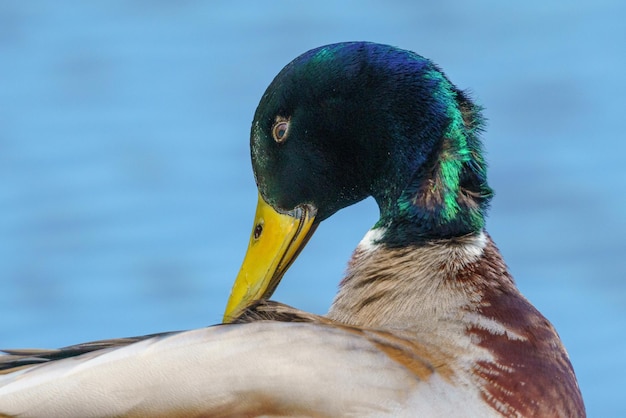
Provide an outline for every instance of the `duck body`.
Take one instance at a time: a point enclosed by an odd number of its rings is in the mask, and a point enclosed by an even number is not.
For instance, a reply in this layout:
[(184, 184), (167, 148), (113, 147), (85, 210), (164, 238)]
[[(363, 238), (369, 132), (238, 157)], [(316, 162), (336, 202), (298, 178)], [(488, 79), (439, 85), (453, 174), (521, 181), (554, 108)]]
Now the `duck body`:
[[(479, 108), (432, 63), (412, 52), (374, 43), (350, 42), (316, 48), (295, 59), (278, 74), (261, 99), (251, 129), (252, 161), (260, 196), (248, 253), (233, 289), (223, 324), (203, 329), (134, 339), (106, 341), (48, 351), (15, 350), (4, 361), (6, 371), (0, 375), (0, 416), (430, 416), (585, 417), (584, 405), (569, 357), (552, 325), (520, 294), (496, 246), (484, 228), (485, 214), (492, 192), (488, 185), (479, 134), (483, 126)], [(380, 218), (356, 249), (327, 316), (316, 316), (267, 299), (318, 224), (335, 212), (372, 195), (380, 206)], [(274, 238), (277, 228), (285, 232), (286, 244)]]

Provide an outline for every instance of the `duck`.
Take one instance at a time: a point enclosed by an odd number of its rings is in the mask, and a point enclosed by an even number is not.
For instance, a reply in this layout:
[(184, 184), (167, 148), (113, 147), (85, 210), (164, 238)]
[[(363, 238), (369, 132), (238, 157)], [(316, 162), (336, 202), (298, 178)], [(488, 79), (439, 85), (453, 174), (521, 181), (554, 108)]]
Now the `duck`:
[[(0, 417), (138, 417), (142, 416), (229, 417), (277, 416), (351, 417), (585, 417), (585, 407), (571, 361), (554, 327), (519, 291), (495, 243), (485, 229), (486, 213), (493, 194), (487, 180), (487, 168), (480, 136), (484, 128), (483, 110), (466, 92), (457, 88), (434, 62), (406, 49), (369, 42), (342, 42), (311, 49), (287, 64), (270, 83), (254, 114), (250, 137), (251, 160), (258, 191), (258, 202), (247, 252), (227, 303), (223, 323), (199, 329), (81, 344), (54, 350), (7, 350), (0, 362)], [(311, 314), (270, 299), (281, 279), (319, 225), (335, 213), (370, 196), (376, 200), (381, 216), (356, 248), (327, 315)]]

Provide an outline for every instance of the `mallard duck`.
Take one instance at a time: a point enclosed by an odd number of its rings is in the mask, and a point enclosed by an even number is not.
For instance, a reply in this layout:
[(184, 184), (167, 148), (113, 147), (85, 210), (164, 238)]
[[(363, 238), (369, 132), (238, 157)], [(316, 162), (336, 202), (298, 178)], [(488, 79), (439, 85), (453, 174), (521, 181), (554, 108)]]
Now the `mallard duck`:
[[(586, 414), (572, 365), (555, 329), (518, 290), (498, 250), (485, 229), (485, 213), (491, 197), (479, 135), (484, 124), (480, 109), (464, 92), (455, 87), (434, 63), (412, 52), (374, 43), (346, 42), (316, 48), (296, 58), (276, 76), (261, 99), (251, 127), (251, 157), (260, 196), (249, 247), (226, 308), (224, 324), (196, 330), (85, 344), (49, 351), (13, 350), (3, 359), (6, 371), (0, 377), (0, 416), (319, 416), (477, 416), (540, 416), (581, 417)], [(267, 300), (320, 221), (371, 195), (380, 207), (380, 219), (357, 246), (328, 315), (320, 316)]]

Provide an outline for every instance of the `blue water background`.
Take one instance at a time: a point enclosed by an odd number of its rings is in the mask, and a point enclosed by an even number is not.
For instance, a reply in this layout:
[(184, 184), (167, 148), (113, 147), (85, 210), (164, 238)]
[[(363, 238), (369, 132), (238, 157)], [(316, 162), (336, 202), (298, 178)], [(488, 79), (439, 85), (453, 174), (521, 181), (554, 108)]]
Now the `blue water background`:
[[(469, 88), (486, 110), (489, 124), (484, 136), (495, 198), (487, 225), (524, 293), (556, 326), (571, 355), (591, 417), (626, 416), (623, 399), (626, 373), (625, 192), (626, 3), (621, 0), (495, 2), (325, 1), (307, 2), (167, 1), (37, 1), (3, 0), (0, 4), (0, 347), (55, 347), (91, 340), (199, 327), (218, 322), (248, 241), (256, 198), (248, 151), (249, 125), (258, 100), (273, 76), (291, 59), (314, 46), (345, 40), (370, 40), (408, 48), (436, 61), (460, 88)], [(343, 211), (324, 223), (279, 287), (275, 299), (318, 313), (325, 313), (353, 248), (378, 216), (374, 203), (369, 200)]]

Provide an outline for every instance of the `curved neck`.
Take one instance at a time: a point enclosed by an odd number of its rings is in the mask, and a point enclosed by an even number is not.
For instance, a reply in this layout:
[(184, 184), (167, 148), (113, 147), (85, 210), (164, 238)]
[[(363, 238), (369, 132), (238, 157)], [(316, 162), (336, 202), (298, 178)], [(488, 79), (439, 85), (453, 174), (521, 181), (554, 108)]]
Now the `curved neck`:
[(415, 168), (404, 189), (397, 191), (390, 190), (375, 197), (381, 210), (381, 217), (376, 227), (385, 227), (388, 231), (381, 240), (391, 246), (421, 242), (425, 240), (459, 237), (480, 231), (484, 226), (484, 216), (493, 193), (488, 185), (486, 177), (486, 164), (482, 155), (482, 145), (478, 136), (482, 126), (482, 120), (479, 107), (475, 105), (460, 91), (455, 88), (439, 73), (432, 73), (440, 77), (441, 91), (439, 103), (445, 104), (446, 123), (438, 141), (434, 144), (430, 153), (422, 163)]

